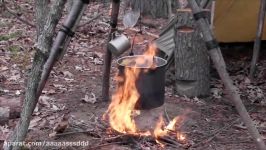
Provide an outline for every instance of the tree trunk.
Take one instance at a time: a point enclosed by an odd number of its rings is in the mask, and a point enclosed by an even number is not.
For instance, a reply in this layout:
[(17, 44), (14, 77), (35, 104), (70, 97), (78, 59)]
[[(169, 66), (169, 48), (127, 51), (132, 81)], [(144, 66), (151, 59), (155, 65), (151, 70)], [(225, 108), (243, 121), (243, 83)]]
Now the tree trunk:
[(44, 28), (47, 15), (47, 14), (49, 11), (49, 7), (48, 7), (50, 0), (36, 0), (35, 3), (35, 14), (37, 25), (37, 39), (39, 35), (41, 35), (42, 32)]
[[(45, 58), (43, 53), (39, 50), (38, 49), (34, 57), (33, 64), (33, 65), (30, 78), (28, 81), (26, 91), (25, 100), (23, 105), (23, 109), (21, 113), (21, 117), (14, 131), (13, 132), (11, 139), (12, 142), (19, 142), (24, 141), (24, 140), (26, 137), (32, 113), (37, 103), (35, 100), (37, 90), (41, 75), (41, 71), (46, 59)], [(13, 147), (11, 146), (4, 149), (14, 150), (22, 148), (20, 147)]]
[(177, 0), (171, 0), (171, 4), (172, 8), (169, 8), (169, 5), (168, 0), (131, 0), (131, 6), (133, 10), (141, 10), (142, 14), (145, 15), (150, 15), (154, 18), (158, 18), (162, 17), (163, 18), (167, 18), (169, 16), (169, 12), (172, 12), (168, 9), (175, 9), (177, 4), (176, 1)]
[[(38, 99), (36, 99), (37, 91), (42, 72), (43, 67), (49, 54), (50, 49), (52, 44), (53, 37), (55, 33), (55, 28), (58, 23), (63, 11), (64, 5), (66, 2), (66, 0), (60, 0), (56, 1), (53, 1), (53, 4), (47, 16), (45, 25), (43, 25), (37, 24), (39, 29), (42, 29), (42, 25), (44, 30), (40, 31), (37, 30), (37, 33), (41, 33), (41, 35), (38, 35), (37, 47), (35, 47), (36, 52), (34, 58), (32, 66), (31, 74), (27, 83), (25, 98), (23, 105), (23, 109), (21, 113), (21, 117), (18, 123), (11, 136), (7, 141), (10, 142), (23, 142), (26, 137), (31, 117), (32, 114), (35, 108), (38, 101)], [(10, 146), (8, 147), (4, 147), (5, 150), (14, 150), (21, 149), (21, 147), (17, 146)], [(36, 13), (40, 11), (41, 10), (36, 10), (37, 12)], [(37, 14), (36, 18), (39, 15)]]
[(207, 49), (203, 40), (201, 37), (201, 33), (199, 29), (196, 25), (196, 23), (193, 18), (192, 12), (188, 9), (179, 9), (177, 14), (178, 20), (176, 28), (176, 33), (175, 40), (176, 44), (175, 59), (175, 68), (176, 84), (175, 89), (177, 94), (181, 95), (185, 95), (189, 97), (205, 96), (209, 94), (209, 87), (210, 83), (209, 78), (210, 77), (209, 73), (209, 69), (210, 65), (208, 56)]
[(70, 14), (71, 9), (73, 5), (73, 0), (67, 0), (67, 5), (66, 6), (68, 14), (69, 12)]

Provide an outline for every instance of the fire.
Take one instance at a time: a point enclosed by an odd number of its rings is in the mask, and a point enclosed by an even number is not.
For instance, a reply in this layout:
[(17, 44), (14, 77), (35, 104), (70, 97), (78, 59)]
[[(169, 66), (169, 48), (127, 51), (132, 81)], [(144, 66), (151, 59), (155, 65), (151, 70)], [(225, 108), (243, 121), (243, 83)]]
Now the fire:
[[(141, 70), (137, 66), (148, 65), (147, 69), (151, 69), (156, 66), (154, 65), (153, 58), (156, 53), (156, 49), (157, 49), (155, 44), (151, 44), (146, 52), (144, 53), (145, 57), (140, 57), (137, 59), (134, 67), (125, 67), (124, 73), (124, 77), (116, 77), (117, 82), (122, 83), (117, 85), (119, 85), (116, 90), (112, 97), (112, 100), (105, 115), (106, 117), (108, 114), (108, 118), (111, 128), (121, 133), (128, 134), (138, 135), (143, 136), (153, 136), (157, 139), (160, 137), (166, 136), (171, 130), (174, 131), (179, 118), (177, 117), (166, 126), (161, 115), (158, 123), (153, 131), (139, 131), (134, 119), (134, 115), (138, 114), (135, 109), (135, 106), (140, 96), (137, 89), (136, 84), (139, 75)], [(179, 133), (180, 134), (175, 136), (179, 139), (185, 137)]]
[(154, 135), (158, 140), (159, 137), (163, 137), (163, 136), (167, 135), (167, 131), (165, 130), (164, 129), (165, 123), (164, 123), (162, 115), (161, 115), (157, 124), (156, 125), (155, 129), (154, 130)]
[(154, 137), (156, 138), (156, 142), (160, 144), (163, 148), (164, 146), (164, 144), (159, 141), (160, 137), (163, 137), (170, 134), (171, 133), (177, 134), (176, 135), (176, 139), (181, 140), (179, 141), (184, 141), (185, 139), (185, 135), (179, 132), (174, 131), (176, 130), (176, 125), (181, 118), (180, 117), (176, 117), (171, 121), (169, 123), (166, 127), (165, 125), (165, 121), (164, 123), (163, 119), (162, 115), (161, 115), (157, 124), (155, 128), (153, 134), (154, 132)]
[(126, 78), (124, 80), (124, 85), (119, 87), (118, 88), (116, 92), (112, 97), (112, 101), (108, 108), (109, 121), (112, 128), (119, 132), (124, 133), (129, 133), (133, 134), (137, 132), (137, 128), (135, 122), (132, 118), (133, 111), (139, 97), (139, 93), (137, 91), (135, 84), (136, 83), (131, 81), (136, 81), (137, 77), (139, 73), (139, 69), (132, 68), (128, 68), (125, 70), (125, 74)]
[(164, 147), (165, 145), (157, 139), (160, 139), (158, 138), (165, 136), (167, 134), (163, 128), (164, 124), (164, 122), (162, 116), (160, 116), (159, 121), (156, 126), (153, 133), (154, 133), (155, 139), (156, 137), (156, 141), (159, 145), (160, 144), (161, 147)]
[(147, 51), (144, 52), (146, 53), (142, 54), (148, 56), (152, 56), (152, 57), (156, 55), (157, 47), (155, 43), (151, 43), (153, 44), (150, 44)]

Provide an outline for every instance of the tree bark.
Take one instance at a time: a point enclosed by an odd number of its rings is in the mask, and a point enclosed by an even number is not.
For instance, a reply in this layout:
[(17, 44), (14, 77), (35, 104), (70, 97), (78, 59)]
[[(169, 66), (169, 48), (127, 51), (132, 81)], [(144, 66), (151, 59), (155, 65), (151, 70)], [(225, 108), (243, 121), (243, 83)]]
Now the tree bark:
[[(36, 94), (41, 76), (42, 70), (48, 56), (50, 48), (51, 48), (53, 36), (55, 32), (55, 28), (58, 23), (58, 22), (61, 17), (66, 0), (57, 0), (59, 1), (54, 1), (54, 2), (51, 8), (47, 17), (45, 25), (43, 27), (43, 31), (38, 32), (42, 34), (38, 36), (36, 51), (34, 58), (30, 77), (27, 83), (25, 98), (23, 105), (23, 109), (21, 113), (21, 117), (12, 135), (8, 141), (13, 142), (23, 142), (26, 137), (31, 117), (32, 113), (36, 106), (38, 99), (36, 99)], [(4, 147), (5, 150), (15, 150), (20, 149), (22, 148), (17, 146), (15, 147), (12, 146), (8, 147)], [(39, 25), (40, 27), (43, 25)]]
[[(45, 86), (47, 80), (53, 67), (57, 60), (62, 58), (66, 51), (71, 39), (70, 35), (69, 37), (65, 32), (60, 31), (57, 35), (54, 42), (50, 52), (49, 58), (47, 60), (44, 66), (42, 74), (37, 93), (37, 98), (40, 96), (42, 91)], [(70, 12), (65, 20), (63, 24), (63, 26), (67, 27), (73, 32), (75, 32), (78, 24), (80, 22), (81, 18), (84, 13), (85, 9), (86, 8), (88, 4), (85, 4), (81, 1), (76, 1), (74, 2)]]
[(49, 2), (51, 0), (36, 0), (35, 3), (35, 13), (37, 28), (36, 27), (37, 33), (37, 39), (40, 34), (41, 36), (42, 31), (43, 31), (47, 15), (47, 14), (49, 11), (49, 6), (48, 8)]
[(145, 15), (150, 15), (154, 18), (167, 18), (169, 15), (169, 9), (171, 9), (171, 10), (176, 8), (176, 0), (171, 0), (171, 4), (172, 8), (169, 8), (168, 1), (169, 0), (132, 0), (131, 2), (131, 6), (133, 10), (141, 10), (142, 14)]
[(178, 23), (177, 21), (176, 27), (175, 46), (176, 44), (175, 57), (175, 70), (176, 84), (175, 86), (176, 94), (181, 95), (185, 95), (188, 97), (194, 97), (205, 96), (209, 94), (210, 81), (210, 77), (209, 72), (210, 64), (208, 56), (207, 49), (203, 40), (201, 37), (201, 33), (194, 20), (192, 12), (188, 9), (179, 9), (177, 13)]
[(69, 14), (73, 5), (73, 0), (67, 0), (67, 10)]

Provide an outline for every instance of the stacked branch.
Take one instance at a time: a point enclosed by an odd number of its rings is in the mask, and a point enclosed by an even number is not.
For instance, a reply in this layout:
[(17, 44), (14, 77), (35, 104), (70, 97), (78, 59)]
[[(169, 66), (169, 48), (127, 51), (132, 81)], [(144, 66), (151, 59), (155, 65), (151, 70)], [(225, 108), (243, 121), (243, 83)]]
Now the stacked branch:
[[(102, 143), (102, 144), (109, 143), (123, 142), (124, 143), (137, 143), (140, 141), (148, 142), (156, 144), (154, 143), (159, 143), (164, 145), (167, 146), (175, 148), (187, 148), (191, 145), (188, 143), (180, 142), (178, 141), (174, 138), (170, 136), (161, 136), (156, 138), (153, 136), (152, 135), (148, 136), (142, 136), (138, 135), (128, 134), (115, 133), (115, 136), (106, 138), (103, 138)], [(99, 145), (95, 146), (97, 147), (101, 146)]]

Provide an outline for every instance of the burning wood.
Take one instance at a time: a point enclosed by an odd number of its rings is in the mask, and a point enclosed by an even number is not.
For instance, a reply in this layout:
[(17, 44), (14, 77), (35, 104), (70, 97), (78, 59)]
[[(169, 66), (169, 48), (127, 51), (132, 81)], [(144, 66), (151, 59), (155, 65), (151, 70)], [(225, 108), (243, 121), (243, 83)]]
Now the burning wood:
[[(144, 137), (151, 137), (158, 143), (162, 146), (166, 145), (163, 143), (169, 143), (169, 141), (173, 141), (169, 144), (173, 144), (177, 145), (178, 141), (182, 141), (186, 140), (185, 135), (180, 132), (176, 131), (176, 125), (182, 121), (181, 117), (175, 117), (167, 126), (163, 120), (162, 114), (157, 124), (152, 130), (141, 130), (138, 126), (135, 121), (136, 116), (141, 115), (139, 110), (136, 110), (136, 106), (140, 98), (141, 93), (139, 93), (136, 83), (139, 78), (141, 71), (145, 70), (145, 72), (152, 70), (158, 67), (154, 60), (157, 48), (155, 44), (151, 44), (145, 53), (140, 57), (135, 58), (137, 59), (122, 62), (122, 64), (126, 66), (131, 66), (129, 67), (125, 67), (124, 73), (124, 77), (117, 76), (118, 87), (112, 97), (112, 101), (108, 108), (107, 112), (104, 114), (104, 118), (109, 120), (109, 123), (112, 129), (120, 133), (128, 135)], [(169, 138), (170, 135), (173, 135), (174, 132), (175, 136), (174, 140)]]

